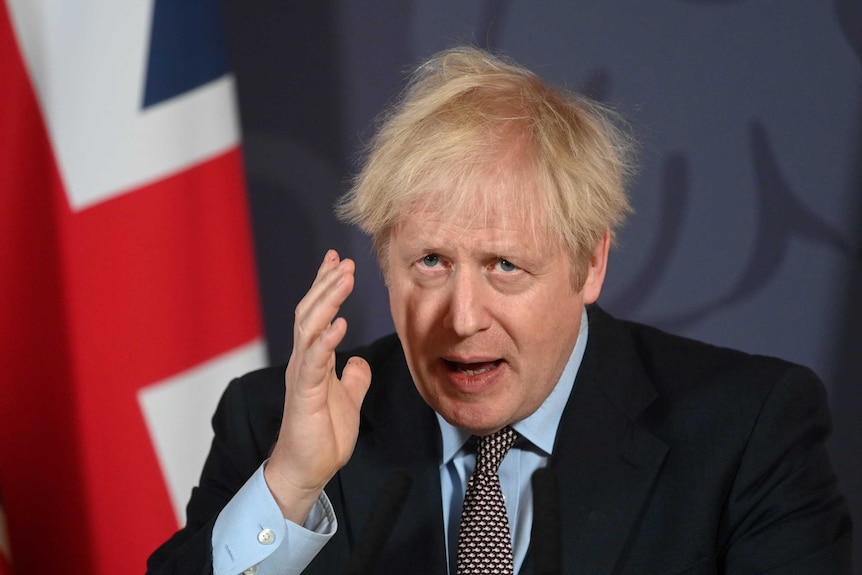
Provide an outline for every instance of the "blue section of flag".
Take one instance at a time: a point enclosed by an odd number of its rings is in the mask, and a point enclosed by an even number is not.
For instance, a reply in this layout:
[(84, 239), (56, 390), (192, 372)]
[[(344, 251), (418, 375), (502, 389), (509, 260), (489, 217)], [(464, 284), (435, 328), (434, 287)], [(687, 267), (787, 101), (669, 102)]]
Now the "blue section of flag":
[(221, 6), (221, 0), (155, 0), (154, 5), (143, 107), (152, 106), (216, 79), (228, 73), (228, 62)]

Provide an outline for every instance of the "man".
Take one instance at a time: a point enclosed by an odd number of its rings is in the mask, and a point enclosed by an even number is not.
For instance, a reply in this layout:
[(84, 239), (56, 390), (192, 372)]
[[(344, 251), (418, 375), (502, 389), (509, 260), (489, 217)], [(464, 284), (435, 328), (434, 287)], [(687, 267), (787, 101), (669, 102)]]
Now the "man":
[[(624, 190), (628, 144), (608, 112), (584, 99), (550, 87), (528, 71), (472, 48), (445, 52), (420, 67), (402, 101), (386, 117), (353, 188), (338, 210), (372, 237), (388, 290), (396, 332), (349, 357), (334, 353), (348, 327), (337, 311), (353, 289), (354, 263), (328, 251), (308, 293), (297, 306), (293, 353), (287, 366), (254, 372), (231, 383), (213, 420), (216, 439), (188, 509), (188, 525), (150, 557), (151, 573), (340, 573), (357, 554), (380, 552), (374, 573), (470, 573), (471, 562), (491, 560), (500, 573), (531, 573), (536, 565), (560, 562), (563, 573), (849, 573), (851, 524), (823, 446), (830, 426), (824, 388), (809, 370), (781, 361), (720, 349), (612, 318), (595, 305), (603, 284), (612, 234), (629, 210)], [(547, 510), (533, 507), (532, 474), (549, 466), (559, 480), (556, 509), (563, 550), (541, 550), (530, 529), (546, 520)], [(375, 498), (391, 489), (390, 472), (397, 469), (410, 476), (413, 485), (388, 539), (376, 549), (358, 541), (374, 530)], [(490, 457), (484, 446), (506, 440), (498, 470), (482, 471)], [(497, 512), (492, 527), (477, 517), (490, 499)]]

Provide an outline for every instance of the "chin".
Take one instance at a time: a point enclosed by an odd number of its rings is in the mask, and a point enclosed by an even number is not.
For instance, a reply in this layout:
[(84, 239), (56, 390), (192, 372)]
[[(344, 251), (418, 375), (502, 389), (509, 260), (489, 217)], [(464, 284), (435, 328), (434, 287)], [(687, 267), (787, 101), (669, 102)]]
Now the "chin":
[(466, 430), (475, 435), (486, 435), (494, 432), (506, 426), (510, 422), (507, 418), (497, 414), (487, 413), (487, 410), (479, 406), (456, 406), (451, 409), (441, 412), (441, 415), (451, 424)]

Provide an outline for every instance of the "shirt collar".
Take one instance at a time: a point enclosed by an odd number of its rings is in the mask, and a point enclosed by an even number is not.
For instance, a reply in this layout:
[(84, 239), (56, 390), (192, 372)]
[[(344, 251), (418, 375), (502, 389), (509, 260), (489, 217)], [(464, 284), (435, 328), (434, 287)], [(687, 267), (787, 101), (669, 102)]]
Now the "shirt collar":
[[(551, 454), (562, 414), (573, 387), (575, 379), (583, 358), (588, 338), (588, 320), (585, 308), (582, 312), (580, 327), (577, 340), (559, 380), (549, 395), (536, 411), (524, 419), (511, 424), (520, 436), (525, 438), (547, 455)], [(470, 432), (450, 424), (436, 413), (442, 438), (443, 464), (447, 464), (462, 448), (471, 436)]]

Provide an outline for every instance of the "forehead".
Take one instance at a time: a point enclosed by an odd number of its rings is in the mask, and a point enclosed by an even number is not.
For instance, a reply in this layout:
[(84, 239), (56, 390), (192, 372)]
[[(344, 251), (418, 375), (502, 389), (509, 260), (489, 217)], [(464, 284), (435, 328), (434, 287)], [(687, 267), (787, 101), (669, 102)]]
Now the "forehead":
[(416, 215), (421, 213), (422, 219), (449, 224), (468, 229), (503, 228), (515, 231), (528, 231), (533, 235), (540, 235), (539, 231), (547, 231), (548, 223), (546, 201), (534, 172), (510, 155), (502, 155), (491, 160), (487, 159), (478, 165), (462, 166), (449, 172), (441, 171), (431, 175), (415, 186), (411, 198), (401, 209), (397, 221), (417, 220)]
[(499, 255), (554, 253), (561, 249), (561, 241), (546, 229), (538, 215), (510, 197), (506, 197), (498, 203), (487, 202), (468, 204), (458, 207), (445, 204), (434, 207), (430, 206), (406, 212), (395, 228), (392, 241), (410, 249), (446, 252), (451, 249), (466, 249), (470, 251), (493, 252)]

